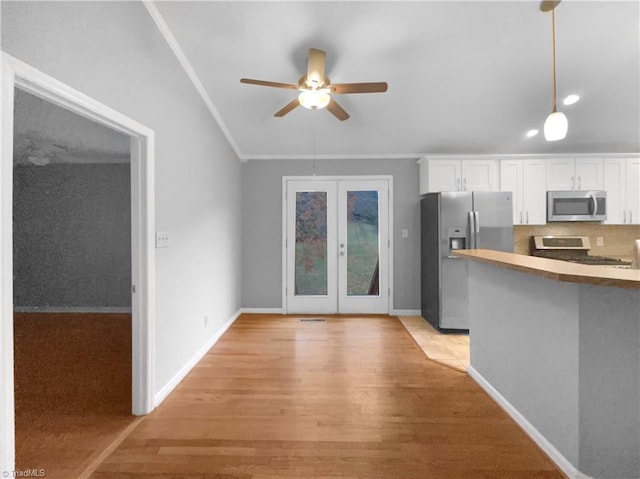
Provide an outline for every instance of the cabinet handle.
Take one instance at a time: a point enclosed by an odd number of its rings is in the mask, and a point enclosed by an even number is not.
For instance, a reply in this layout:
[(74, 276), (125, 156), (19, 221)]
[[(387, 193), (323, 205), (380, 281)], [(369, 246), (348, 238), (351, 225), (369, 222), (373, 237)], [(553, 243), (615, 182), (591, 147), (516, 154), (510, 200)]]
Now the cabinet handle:
[(527, 209), (526, 216), (526, 224), (529, 224), (529, 216), (528, 211)]
[(623, 210), (623, 223), (626, 223), (626, 210)]
[(581, 187), (581, 176), (578, 176), (578, 188), (580, 191)]
[(629, 210), (629, 223), (632, 224), (633, 222), (633, 210)]
[(463, 191), (466, 191), (467, 189), (467, 181), (466, 176), (463, 180)]
[(457, 191), (461, 191), (461, 179), (458, 177), (456, 181), (457, 183)]
[(519, 223), (522, 224), (523, 224), (523, 214), (521, 210), (520, 213), (520, 219)]
[(573, 175), (571, 178), (572, 186), (571, 190), (572, 189), (575, 189), (575, 178)]

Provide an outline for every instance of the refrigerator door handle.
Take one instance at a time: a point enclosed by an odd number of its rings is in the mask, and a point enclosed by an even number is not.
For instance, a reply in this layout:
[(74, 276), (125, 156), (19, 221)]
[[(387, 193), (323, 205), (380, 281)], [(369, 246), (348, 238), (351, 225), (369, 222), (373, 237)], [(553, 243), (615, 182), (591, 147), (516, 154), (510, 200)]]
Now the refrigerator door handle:
[(476, 217), (474, 211), (469, 211), (468, 214), (469, 241), (468, 249), (475, 249), (476, 241), (476, 223), (475, 225)]
[(474, 239), (474, 248), (478, 248), (479, 247), (480, 239), (480, 228), (479, 213), (478, 211), (474, 211), (475, 220), (474, 221), (475, 230)]

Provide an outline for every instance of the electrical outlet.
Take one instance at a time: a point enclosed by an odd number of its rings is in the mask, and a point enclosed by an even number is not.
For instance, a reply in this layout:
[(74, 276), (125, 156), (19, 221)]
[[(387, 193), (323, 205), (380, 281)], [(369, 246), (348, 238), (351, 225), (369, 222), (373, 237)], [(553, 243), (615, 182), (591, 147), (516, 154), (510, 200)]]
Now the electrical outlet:
[(604, 238), (602, 237), (597, 237), (596, 240), (596, 246), (604, 246)]

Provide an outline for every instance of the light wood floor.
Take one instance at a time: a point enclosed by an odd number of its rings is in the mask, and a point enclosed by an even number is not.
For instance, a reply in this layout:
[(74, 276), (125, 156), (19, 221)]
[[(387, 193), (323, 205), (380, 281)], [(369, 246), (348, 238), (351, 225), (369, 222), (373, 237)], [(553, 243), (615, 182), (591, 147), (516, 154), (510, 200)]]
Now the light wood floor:
[(399, 320), (407, 330), (417, 344), (423, 351), (429, 359), (448, 366), (462, 372), (466, 372), (470, 361), (470, 353), (469, 334), (440, 333), (431, 324), (419, 316), (400, 316)]
[(510, 418), (467, 375), (428, 360), (395, 317), (328, 317), (326, 323), (303, 323), (293, 316), (243, 315), (159, 408), (143, 420), (112, 454), (101, 464), (91, 478), (285, 479), (289, 478), (378, 479), (564, 478), (554, 465)]

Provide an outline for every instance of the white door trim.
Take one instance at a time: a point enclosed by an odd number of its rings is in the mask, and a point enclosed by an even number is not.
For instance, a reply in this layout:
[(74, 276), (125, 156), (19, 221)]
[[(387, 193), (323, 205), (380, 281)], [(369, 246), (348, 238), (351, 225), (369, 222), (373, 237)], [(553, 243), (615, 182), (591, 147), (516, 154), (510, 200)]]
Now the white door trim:
[(287, 278), (287, 184), (288, 181), (311, 181), (315, 180), (319, 181), (362, 180), (386, 180), (389, 186), (388, 199), (388, 227), (389, 231), (388, 236), (389, 245), (388, 270), (388, 286), (389, 290), (388, 301), (389, 315), (394, 309), (394, 289), (393, 284), (394, 270), (393, 266), (394, 260), (394, 246), (393, 233), (394, 229), (393, 204), (393, 175), (341, 175), (339, 176), (283, 176), (282, 181), (282, 234), (281, 238), (282, 252), (282, 306), (283, 314), (286, 314), (288, 310), (286, 290), (285, 289)]
[(131, 137), (132, 265), (132, 283), (137, 290), (132, 296), (132, 412), (136, 415), (148, 414), (153, 408), (154, 310), (155, 300), (154, 213), (154, 134), (152, 130), (2, 51), (1, 68), (0, 165), (0, 470), (10, 471), (15, 469), (13, 316), (13, 119), (14, 91), (16, 87)]

